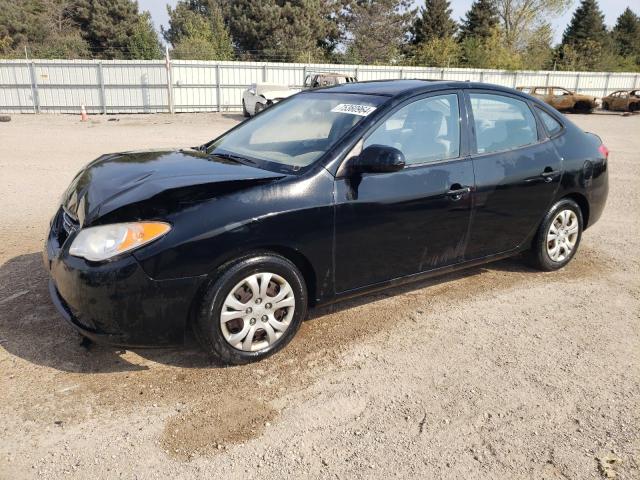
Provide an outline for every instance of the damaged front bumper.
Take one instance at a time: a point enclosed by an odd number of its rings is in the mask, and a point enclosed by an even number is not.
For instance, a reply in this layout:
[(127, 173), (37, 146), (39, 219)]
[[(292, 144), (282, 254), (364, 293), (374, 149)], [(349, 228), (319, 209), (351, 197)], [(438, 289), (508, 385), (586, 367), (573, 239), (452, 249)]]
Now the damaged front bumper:
[(67, 254), (74, 234), (66, 235), (63, 226), (63, 213), (61, 209), (53, 220), (44, 251), (44, 263), (50, 275), (49, 290), (54, 305), (67, 322), (84, 336), (102, 343), (135, 347), (173, 345), (183, 343), (191, 305), (205, 277), (194, 277), (166, 280), (155, 280), (148, 276), (133, 255), (126, 255), (108, 262), (95, 263)]

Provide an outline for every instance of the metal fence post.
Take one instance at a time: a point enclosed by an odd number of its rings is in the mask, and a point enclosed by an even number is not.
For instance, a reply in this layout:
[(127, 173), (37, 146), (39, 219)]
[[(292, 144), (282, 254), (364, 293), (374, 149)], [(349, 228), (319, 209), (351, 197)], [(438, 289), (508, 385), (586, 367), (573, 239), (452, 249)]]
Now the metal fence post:
[(100, 87), (100, 98), (102, 109), (103, 114), (106, 115), (107, 113), (106, 96), (104, 80), (103, 64), (101, 60), (98, 64), (98, 75)]
[(217, 108), (217, 112), (221, 112), (221, 89), (220, 68), (220, 63), (216, 64), (216, 94)]
[(403, 79), (404, 77), (404, 70), (402, 67), (399, 71), (399, 79)]
[(165, 48), (165, 63), (167, 82), (168, 105), (170, 114), (174, 114), (174, 109), (172, 79), (172, 72), (171, 68), (172, 68), (169, 52), (168, 45)]
[(267, 81), (267, 65), (266, 62), (263, 66), (262, 73), (262, 80), (265, 84)]
[(547, 72), (546, 77), (545, 83), (545, 87), (548, 87), (550, 82), (550, 72)]
[(515, 71), (513, 77), (513, 88), (516, 88), (518, 83), (518, 71)]
[(445, 79), (445, 70), (446, 69), (442, 68), (440, 74), (440, 79), (443, 80)]
[(31, 83), (31, 87), (33, 106), (35, 113), (40, 113), (40, 101), (39, 97), (38, 84), (36, 76), (35, 67), (35, 62), (33, 61), (29, 63), (29, 68)]
[(611, 74), (610, 72), (608, 73), (607, 74), (604, 89), (603, 93), (603, 97), (607, 95), (608, 91)]
[(576, 75), (576, 79), (574, 91), (577, 93), (579, 93), (580, 75), (580, 73), (577, 73)]
[(634, 89), (640, 88), (640, 74), (638, 74), (635, 76)]
[(359, 80), (358, 75), (359, 73), (358, 69), (359, 70), (357, 66), (356, 66), (354, 70), (354, 75), (357, 80)]

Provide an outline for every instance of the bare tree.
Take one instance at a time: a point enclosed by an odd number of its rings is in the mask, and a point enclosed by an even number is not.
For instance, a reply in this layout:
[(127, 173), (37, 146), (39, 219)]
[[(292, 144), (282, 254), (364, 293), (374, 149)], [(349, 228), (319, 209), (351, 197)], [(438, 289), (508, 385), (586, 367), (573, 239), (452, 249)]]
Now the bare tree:
[(531, 37), (531, 34), (547, 23), (552, 16), (559, 15), (565, 12), (573, 2), (570, 0), (496, 0), (497, 9), (504, 28), (505, 37), (505, 41), (508, 47), (513, 50), (523, 50)]

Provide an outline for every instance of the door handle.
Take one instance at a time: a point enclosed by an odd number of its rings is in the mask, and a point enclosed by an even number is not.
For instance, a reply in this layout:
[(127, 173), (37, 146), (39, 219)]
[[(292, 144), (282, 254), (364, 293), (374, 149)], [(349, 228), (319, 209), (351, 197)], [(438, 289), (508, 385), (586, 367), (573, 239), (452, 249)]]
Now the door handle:
[(542, 172), (540, 176), (548, 183), (554, 180), (559, 174), (559, 172), (557, 171), (552, 170), (550, 167), (546, 167), (544, 171), (545, 172)]
[(456, 201), (460, 200), (463, 196), (471, 192), (471, 188), (468, 186), (463, 186), (459, 184), (455, 184), (451, 186), (451, 188), (446, 194), (451, 200)]

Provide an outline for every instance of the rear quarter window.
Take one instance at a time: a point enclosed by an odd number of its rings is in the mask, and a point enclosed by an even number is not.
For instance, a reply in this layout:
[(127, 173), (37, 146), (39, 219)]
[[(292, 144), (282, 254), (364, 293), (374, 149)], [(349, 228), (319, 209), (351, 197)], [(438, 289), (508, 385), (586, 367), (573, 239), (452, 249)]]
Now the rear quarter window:
[(545, 111), (539, 108), (537, 108), (538, 113), (549, 135), (553, 137), (561, 132), (564, 126), (554, 117)]

